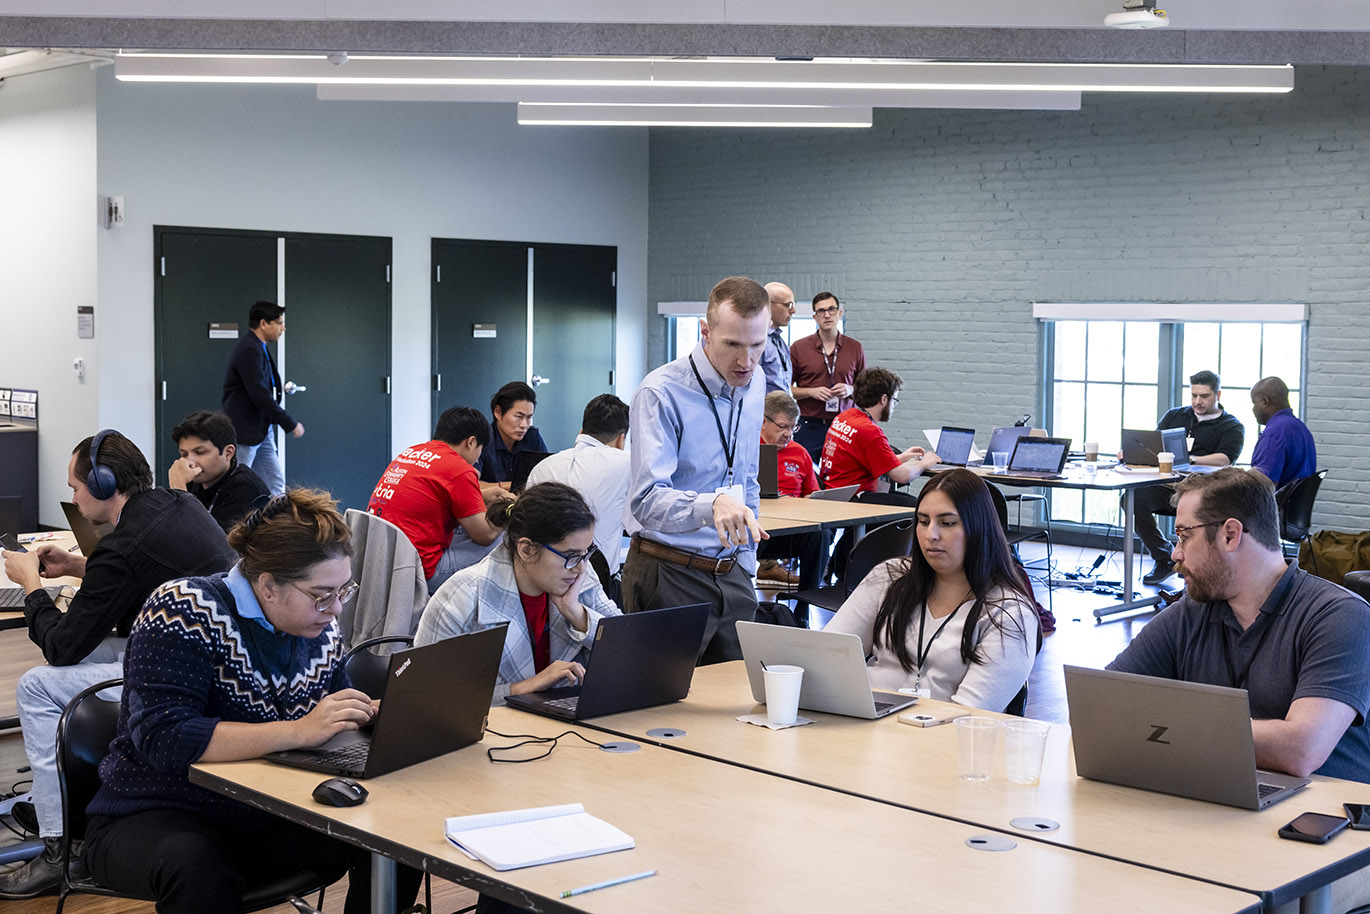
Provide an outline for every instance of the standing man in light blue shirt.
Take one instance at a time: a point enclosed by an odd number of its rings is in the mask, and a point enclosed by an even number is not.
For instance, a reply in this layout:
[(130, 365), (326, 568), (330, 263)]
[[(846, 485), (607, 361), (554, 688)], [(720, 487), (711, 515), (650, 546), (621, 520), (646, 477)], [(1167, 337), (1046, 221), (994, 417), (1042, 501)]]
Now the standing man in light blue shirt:
[(791, 392), (792, 367), (789, 346), (782, 334), (795, 312), (793, 291), (786, 285), (779, 282), (770, 282), (764, 287), (768, 295), (770, 312), (770, 329), (766, 346), (761, 359), (761, 366), (765, 377), (766, 393), (776, 391)]
[(767, 537), (759, 523), (758, 457), (766, 383), (758, 368), (771, 319), (769, 295), (761, 285), (743, 276), (720, 280), (711, 292), (699, 343), (690, 354), (650, 372), (632, 398), (630, 420), (634, 435), (626, 526), (633, 539), (622, 575), (625, 609), (629, 612), (705, 602), (713, 606), (700, 650), (699, 663), (713, 663), (742, 658), (734, 623), (753, 620), (757, 606), (753, 581), (756, 565), (756, 543)]

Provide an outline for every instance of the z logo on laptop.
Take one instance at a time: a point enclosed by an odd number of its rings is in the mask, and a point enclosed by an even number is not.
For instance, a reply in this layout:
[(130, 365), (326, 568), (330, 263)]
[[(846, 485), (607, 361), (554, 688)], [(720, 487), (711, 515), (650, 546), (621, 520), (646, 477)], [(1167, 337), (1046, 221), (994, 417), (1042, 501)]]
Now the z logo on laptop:
[(1160, 738), (1169, 729), (1166, 726), (1150, 725), (1153, 730), (1152, 734), (1147, 737), (1147, 741), (1169, 745), (1171, 742)]

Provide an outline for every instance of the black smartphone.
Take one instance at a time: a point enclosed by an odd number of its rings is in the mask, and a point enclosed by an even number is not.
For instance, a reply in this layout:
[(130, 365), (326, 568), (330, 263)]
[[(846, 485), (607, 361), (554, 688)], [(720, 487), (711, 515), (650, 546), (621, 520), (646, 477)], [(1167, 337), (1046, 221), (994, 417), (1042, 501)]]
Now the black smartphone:
[(1350, 803), (1344, 803), (1343, 807), (1350, 822), (1350, 828), (1357, 830), (1370, 830), (1370, 804)]
[(17, 552), (27, 552), (28, 550), (20, 544), (14, 534), (4, 533), (0, 535), (0, 547), (6, 551)]
[(1306, 812), (1279, 829), (1277, 834), (1282, 838), (1319, 844), (1324, 844), (1350, 824), (1346, 816)]

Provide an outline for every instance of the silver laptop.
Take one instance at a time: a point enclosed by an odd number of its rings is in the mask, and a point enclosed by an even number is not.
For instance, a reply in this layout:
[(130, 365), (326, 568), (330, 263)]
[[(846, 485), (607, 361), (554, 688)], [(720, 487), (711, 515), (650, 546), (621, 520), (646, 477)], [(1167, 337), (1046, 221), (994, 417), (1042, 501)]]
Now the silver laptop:
[(993, 429), (988, 445), (985, 451), (987, 462), (992, 462), (988, 455), (999, 452), (1011, 453), (1016, 445), (1019, 438), (1030, 436), (1033, 431), (1032, 427), (1020, 426), (1011, 426), (1007, 427), (997, 427)]
[(850, 502), (859, 489), (859, 484), (819, 490), (812, 493), (807, 497), (817, 500), (829, 500), (843, 502)]
[(971, 459), (975, 430), (968, 428), (942, 426), (935, 450), (943, 464), (951, 466), (967, 466)]
[(1307, 779), (1256, 769), (1248, 699), (1246, 690), (1065, 665), (1064, 671), (1077, 772), (1085, 778), (1250, 809), (1262, 809), (1293, 794), (1311, 782)]
[(803, 709), (867, 719), (877, 719), (912, 705), (918, 700), (915, 696), (870, 689), (862, 642), (857, 635), (751, 622), (737, 622), (737, 631), (754, 700), (760, 703), (765, 701), (763, 664), (792, 664), (804, 668), (799, 705)]
[(1071, 440), (1067, 438), (1047, 438), (1032, 436), (1026, 436), (1018, 439), (1011, 453), (1007, 469), (1009, 475), (1032, 478), (1051, 479), (1060, 478), (1068, 456)]
[(1186, 431), (1183, 427), (1160, 430), (1162, 450), (1171, 452), (1174, 459), (1173, 467), (1176, 472), (1207, 474), (1222, 468), (1217, 466), (1192, 464), (1189, 454)]

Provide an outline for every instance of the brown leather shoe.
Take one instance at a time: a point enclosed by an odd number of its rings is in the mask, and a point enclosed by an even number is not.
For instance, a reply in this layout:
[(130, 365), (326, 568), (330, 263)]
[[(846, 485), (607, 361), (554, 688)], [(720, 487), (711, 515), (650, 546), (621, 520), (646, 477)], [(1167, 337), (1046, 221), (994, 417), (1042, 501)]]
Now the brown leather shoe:
[(763, 561), (758, 567), (756, 578), (759, 584), (763, 582), (788, 586), (799, 586), (799, 576), (789, 571), (777, 561)]

